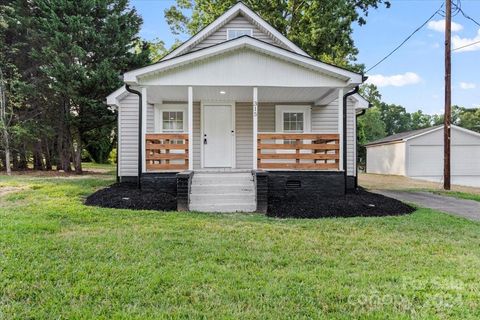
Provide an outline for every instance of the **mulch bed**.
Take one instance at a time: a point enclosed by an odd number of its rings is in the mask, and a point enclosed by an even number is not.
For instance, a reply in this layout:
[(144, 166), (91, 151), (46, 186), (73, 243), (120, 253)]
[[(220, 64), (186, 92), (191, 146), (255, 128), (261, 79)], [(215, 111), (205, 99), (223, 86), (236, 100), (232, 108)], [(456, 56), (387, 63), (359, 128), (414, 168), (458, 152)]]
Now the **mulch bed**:
[(289, 218), (310, 218), (333, 217), (377, 216), (388, 216), (410, 214), (416, 209), (395, 199), (394, 199), (360, 189), (356, 192), (339, 197), (323, 197), (325, 196), (303, 198), (299, 204), (297, 199), (293, 197), (274, 197), (270, 198), (267, 215), (272, 217)]
[(150, 210), (175, 211), (177, 207), (177, 201), (175, 196), (167, 193), (161, 193), (155, 190), (148, 189), (138, 190), (136, 184), (118, 183), (98, 191), (87, 197), (85, 204), (92, 206), (97, 206), (109, 208), (134, 209), (139, 210)]

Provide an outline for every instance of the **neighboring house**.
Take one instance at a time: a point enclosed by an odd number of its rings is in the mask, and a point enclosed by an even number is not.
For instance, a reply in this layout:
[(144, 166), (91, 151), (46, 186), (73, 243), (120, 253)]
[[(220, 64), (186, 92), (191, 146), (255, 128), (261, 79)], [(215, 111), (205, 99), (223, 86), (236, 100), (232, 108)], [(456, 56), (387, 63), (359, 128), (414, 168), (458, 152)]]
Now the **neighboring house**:
[(265, 211), (271, 195), (326, 196), (343, 195), (347, 186), (353, 188), (356, 184), (356, 115), (369, 105), (355, 90), (365, 79), (362, 75), (312, 58), (242, 3), (237, 3), (216, 20), (155, 64), (124, 73), (125, 86), (108, 96), (107, 103), (118, 109), (118, 174), (120, 181), (140, 181), (142, 185), (178, 194), (179, 209), (218, 211)]
[[(367, 173), (401, 175), (413, 178), (438, 182), (443, 182), (443, 166), (444, 156), (443, 152), (444, 134), (443, 125), (439, 126), (396, 134), (370, 143), (366, 145), (367, 153), (367, 164), (366, 169)], [(451, 130), (451, 180), (452, 184), (480, 187), (480, 134), (454, 125)]]

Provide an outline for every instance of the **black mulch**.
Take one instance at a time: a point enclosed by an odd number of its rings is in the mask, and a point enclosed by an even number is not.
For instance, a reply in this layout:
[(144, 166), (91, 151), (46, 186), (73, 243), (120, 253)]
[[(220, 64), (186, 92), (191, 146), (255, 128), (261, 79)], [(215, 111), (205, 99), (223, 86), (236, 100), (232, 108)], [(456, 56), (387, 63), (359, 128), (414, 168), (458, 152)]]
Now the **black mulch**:
[(305, 197), (304, 195), (300, 201), (296, 198), (291, 196), (283, 197), (269, 197), (268, 216), (284, 218), (310, 218), (333, 217), (375, 216), (388, 216), (410, 214), (416, 209), (395, 199), (394, 199), (360, 189), (356, 192), (339, 197), (327, 197), (323, 196), (313, 197)]
[(166, 193), (160, 193), (154, 190), (141, 190), (137, 189), (136, 184), (119, 183), (100, 190), (87, 197), (85, 205), (96, 206), (111, 208), (117, 208), (143, 210), (153, 210), (172, 211), (176, 210), (177, 205), (176, 196)]

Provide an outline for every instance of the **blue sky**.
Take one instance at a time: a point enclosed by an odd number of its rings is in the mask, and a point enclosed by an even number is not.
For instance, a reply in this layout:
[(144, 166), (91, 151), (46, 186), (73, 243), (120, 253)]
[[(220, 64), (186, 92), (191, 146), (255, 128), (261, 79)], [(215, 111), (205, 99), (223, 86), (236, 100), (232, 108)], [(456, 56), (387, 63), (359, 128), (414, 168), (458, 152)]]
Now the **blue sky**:
[[(390, 58), (368, 73), (370, 80), (378, 85), (384, 101), (403, 105), (409, 111), (422, 110), (426, 113), (442, 113), (443, 107), (444, 38), (441, 21), (443, 17), (437, 15), (430, 24), (420, 31)], [(382, 8), (370, 11), (366, 25), (361, 27), (355, 25), (353, 37), (359, 51), (358, 62), (363, 63), (369, 68), (382, 58), (401, 42), (439, 8), (444, 0), (393, 0), (390, 9)], [(469, 47), (470, 51), (460, 50), (453, 53), (452, 58), (452, 103), (468, 107), (480, 107), (480, 45)], [(176, 38), (185, 41), (188, 35), (173, 35), (165, 21), (163, 10), (176, 2), (168, 0), (131, 0), (132, 5), (138, 10), (144, 21), (140, 37), (151, 40), (157, 38), (162, 39), (168, 47), (173, 44)], [(480, 27), (459, 14), (454, 17), (453, 47), (459, 46), (480, 40)], [(473, 18), (480, 22), (480, 0), (462, 0), (462, 9)]]

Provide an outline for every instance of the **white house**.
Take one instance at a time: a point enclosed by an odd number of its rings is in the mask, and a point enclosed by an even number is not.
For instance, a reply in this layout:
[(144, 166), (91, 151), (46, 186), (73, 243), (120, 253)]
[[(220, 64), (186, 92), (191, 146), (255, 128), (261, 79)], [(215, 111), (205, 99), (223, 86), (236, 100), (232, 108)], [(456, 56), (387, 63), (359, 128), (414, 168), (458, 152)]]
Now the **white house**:
[[(264, 211), (270, 193), (278, 187), (285, 192), (335, 194), (343, 194), (347, 185), (355, 185), (356, 114), (368, 106), (368, 102), (356, 93), (356, 89), (365, 79), (363, 75), (314, 59), (242, 3), (237, 3), (212, 23), (167, 55), (158, 63), (124, 73), (125, 86), (107, 96), (107, 103), (118, 109), (119, 147), (118, 177), (122, 181), (137, 180), (143, 185), (169, 186), (170, 190), (185, 198), (179, 208), (215, 211)], [(187, 190), (179, 190), (172, 177), (187, 179)], [(261, 189), (259, 179), (269, 184)]]
[[(443, 125), (424, 129), (411, 131), (390, 136), (370, 143), (366, 145), (367, 153), (367, 173), (400, 175), (437, 182), (443, 182), (443, 152), (444, 134)], [(451, 184), (480, 187), (480, 134), (454, 125), (451, 130)]]

